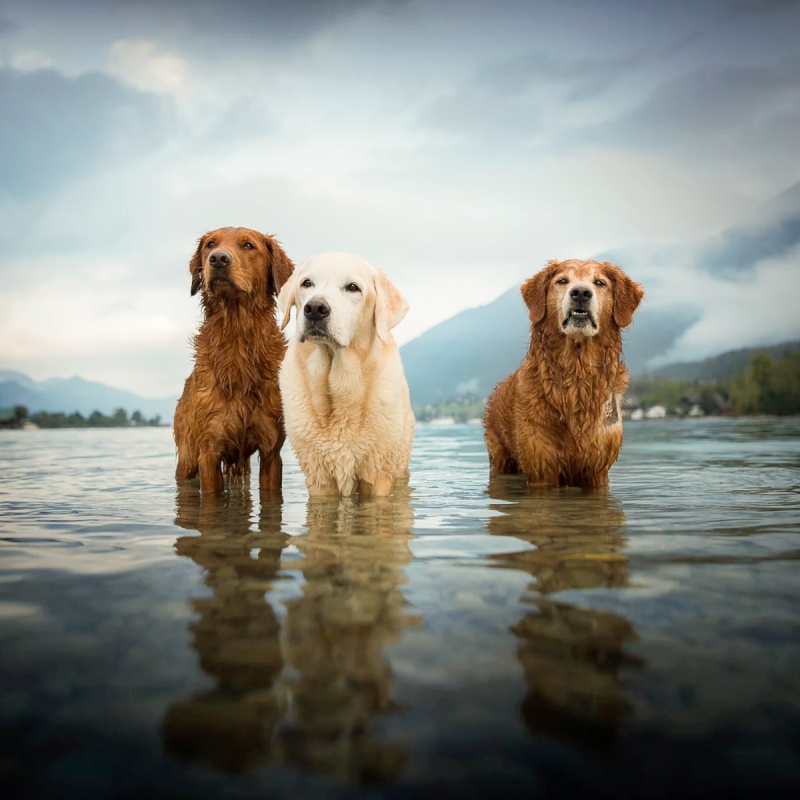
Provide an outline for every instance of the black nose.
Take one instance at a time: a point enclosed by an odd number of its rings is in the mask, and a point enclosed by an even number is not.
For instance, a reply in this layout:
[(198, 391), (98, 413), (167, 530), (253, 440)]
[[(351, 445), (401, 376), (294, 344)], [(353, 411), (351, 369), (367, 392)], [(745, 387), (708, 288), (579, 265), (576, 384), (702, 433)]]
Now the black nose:
[(318, 299), (312, 299), (304, 305), (304, 316), (310, 321), (315, 322), (324, 319), (330, 315), (330, 307), (324, 300)]
[(585, 286), (576, 286), (570, 292), (570, 296), (574, 301), (582, 303), (588, 301), (592, 298), (593, 294), (592, 290)]
[(232, 259), (230, 253), (224, 250), (218, 249), (211, 252), (209, 259), (209, 263), (212, 268), (217, 269), (223, 269), (228, 267), (231, 265)]

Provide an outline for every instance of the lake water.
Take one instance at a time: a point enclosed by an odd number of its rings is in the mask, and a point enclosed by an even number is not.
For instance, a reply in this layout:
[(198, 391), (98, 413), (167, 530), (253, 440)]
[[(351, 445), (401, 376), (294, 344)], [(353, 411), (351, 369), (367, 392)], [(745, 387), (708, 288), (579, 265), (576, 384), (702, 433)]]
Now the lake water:
[(286, 448), (283, 501), (260, 501), (257, 489), (235, 487), (217, 500), (173, 483), (174, 453), (170, 429), (1, 432), (0, 441), (0, 797), (164, 798), (251, 797), (797, 797), (800, 782), (800, 420), (666, 420), (631, 423), (607, 494), (554, 489), (529, 493), (518, 477), (490, 482), (480, 425), (418, 426), (410, 488), (389, 500), (308, 502), (300, 471)]

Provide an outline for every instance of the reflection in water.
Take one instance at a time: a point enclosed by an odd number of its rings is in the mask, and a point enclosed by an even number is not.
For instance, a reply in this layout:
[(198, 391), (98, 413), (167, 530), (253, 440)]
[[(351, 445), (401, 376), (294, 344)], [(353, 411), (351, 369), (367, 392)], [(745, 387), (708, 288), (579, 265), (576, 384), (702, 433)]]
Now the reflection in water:
[[(393, 498), (314, 500), (307, 505), (307, 533), (292, 538), (281, 532), (281, 504), (262, 502), (257, 531), (251, 530), (253, 504), (247, 489), (214, 497), (177, 490), (177, 525), (200, 531), (200, 536), (180, 537), (176, 544), (177, 554), (190, 557), (208, 571), (205, 582), (213, 596), (192, 601), (199, 618), (190, 628), (203, 670), (217, 681), (214, 688), (170, 707), (162, 724), (166, 750), (174, 757), (211, 763), (233, 772), (267, 764), (288, 764), (356, 783), (388, 782), (399, 776), (406, 761), (405, 748), (382, 739), (376, 731), (376, 717), (391, 711), (392, 672), (382, 650), (416, 620), (407, 614), (400, 587), (404, 580), (403, 566), (410, 560), (409, 538), (413, 520), (407, 489)], [(268, 602), (276, 580), (286, 576), (281, 570), (299, 570), (303, 578), (300, 596), (286, 602), (286, 614), (281, 618)], [(303, 558), (282, 561), (282, 550), (291, 542)]]
[(411, 560), (409, 540), (414, 517), (406, 495), (358, 501), (318, 499), (308, 502), (307, 533), (292, 541), (305, 556), (302, 571), (306, 580), (301, 597), (289, 602), (286, 622), (285, 653), (297, 676), (293, 686), (294, 710), (292, 724), (283, 731), (288, 760), (326, 774), (358, 783), (386, 782), (399, 776), (406, 762), (406, 749), (375, 736), (370, 723), (375, 716), (393, 710), (390, 694), (393, 683), (391, 668), (383, 653), (385, 645), (398, 640), (404, 628), (418, 621), (406, 613), (406, 604), (399, 587), (405, 580), (401, 567)]
[(201, 532), (199, 536), (181, 536), (176, 543), (177, 554), (190, 557), (207, 571), (205, 582), (213, 595), (192, 600), (192, 608), (200, 617), (190, 628), (203, 670), (216, 680), (216, 687), (170, 707), (163, 724), (164, 740), (168, 752), (176, 757), (209, 762), (235, 772), (265, 762), (269, 756), (273, 735), (283, 715), (285, 701), (274, 685), (283, 667), (279, 620), (265, 596), (279, 571), (281, 551), (290, 538), (281, 532), (281, 504), (262, 503), (257, 531), (250, 530), (253, 507), (249, 487), (233, 487), (223, 495), (203, 494), (178, 485), (176, 525)]
[(605, 750), (613, 746), (620, 723), (632, 711), (623, 694), (621, 671), (643, 664), (624, 651), (625, 645), (638, 638), (631, 623), (619, 615), (554, 600), (550, 595), (563, 591), (625, 587), (628, 581), (627, 560), (623, 553), (626, 538), (619, 532), (625, 523), (624, 513), (607, 491), (589, 493), (569, 489), (529, 492), (522, 481), (513, 476), (499, 476), (490, 480), (489, 497), (504, 502), (490, 506), (501, 513), (486, 523), (490, 534), (517, 537), (531, 546), (530, 550), (494, 557), (498, 565), (527, 572), (535, 578), (525, 602), (534, 606), (511, 629), (519, 639), (517, 651), (529, 688), (520, 708), (524, 719), (531, 731), (574, 744)]

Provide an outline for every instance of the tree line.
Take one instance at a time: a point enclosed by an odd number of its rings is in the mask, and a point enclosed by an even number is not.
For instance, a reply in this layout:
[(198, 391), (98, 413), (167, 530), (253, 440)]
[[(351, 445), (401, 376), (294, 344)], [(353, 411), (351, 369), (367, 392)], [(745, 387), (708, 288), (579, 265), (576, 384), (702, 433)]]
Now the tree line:
[(100, 428), (123, 427), (156, 427), (161, 425), (161, 416), (157, 414), (149, 420), (137, 409), (131, 415), (123, 408), (116, 409), (110, 417), (97, 410), (85, 417), (77, 411), (70, 414), (42, 411), (30, 414), (25, 406), (14, 406), (11, 427), (20, 427), (27, 421), (33, 423), (41, 428), (82, 428), (91, 427)]
[[(670, 414), (684, 414), (697, 405), (705, 414), (776, 415), (800, 414), (800, 349), (784, 356), (776, 358), (766, 353), (755, 354), (746, 368), (736, 373), (728, 380), (711, 381), (670, 379), (660, 376), (643, 376), (632, 381), (627, 394), (628, 400), (645, 409), (658, 405), (664, 406)], [(87, 418), (80, 413), (44, 412), (29, 414), (26, 406), (15, 406), (12, 419), (4, 423), (4, 427), (21, 427), (27, 419), (41, 428), (126, 427), (158, 426), (162, 425), (160, 414), (148, 419), (137, 409), (129, 416), (125, 409), (118, 407), (110, 417), (94, 410)], [(422, 422), (441, 417), (452, 417), (457, 423), (484, 417), (485, 399), (470, 395), (413, 408), (417, 419)]]
[[(787, 415), (800, 414), (800, 349), (784, 356), (774, 357), (766, 353), (755, 354), (746, 368), (735, 373), (727, 380), (705, 380), (672, 379), (661, 376), (643, 376), (632, 380), (626, 396), (626, 408), (648, 409), (658, 405), (664, 406), (671, 415), (686, 415), (697, 406), (707, 415), (735, 414), (740, 415)], [(475, 395), (465, 395), (414, 408), (416, 419), (422, 422), (444, 417), (460, 422), (483, 417), (486, 400)]]
[(627, 396), (637, 398), (640, 406), (646, 409), (656, 405), (664, 405), (670, 413), (683, 413), (696, 404), (705, 414), (772, 415), (787, 415), (800, 414), (800, 349), (784, 356), (776, 358), (766, 353), (756, 354), (745, 369), (735, 372), (730, 379), (713, 381), (669, 379), (662, 377), (642, 377), (632, 381)]

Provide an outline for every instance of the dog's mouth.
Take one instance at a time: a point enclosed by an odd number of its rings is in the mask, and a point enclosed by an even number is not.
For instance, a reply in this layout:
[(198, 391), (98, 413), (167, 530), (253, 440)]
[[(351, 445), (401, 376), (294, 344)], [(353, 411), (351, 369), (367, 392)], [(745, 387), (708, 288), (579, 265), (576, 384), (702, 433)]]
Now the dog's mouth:
[(597, 329), (597, 324), (595, 318), (588, 309), (574, 308), (570, 309), (566, 317), (562, 322), (562, 328), (566, 329), (569, 327), (584, 328), (591, 324), (592, 329)]
[(212, 275), (209, 281), (209, 288), (215, 291), (228, 292), (237, 292), (242, 291), (227, 274), (221, 273), (217, 273)]
[(317, 342), (331, 342), (335, 341), (325, 326), (324, 328), (318, 324), (309, 324), (305, 329), (301, 331), (299, 338), (301, 343), (308, 341)]

